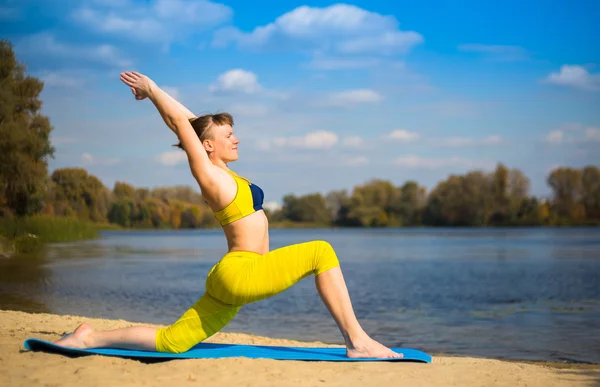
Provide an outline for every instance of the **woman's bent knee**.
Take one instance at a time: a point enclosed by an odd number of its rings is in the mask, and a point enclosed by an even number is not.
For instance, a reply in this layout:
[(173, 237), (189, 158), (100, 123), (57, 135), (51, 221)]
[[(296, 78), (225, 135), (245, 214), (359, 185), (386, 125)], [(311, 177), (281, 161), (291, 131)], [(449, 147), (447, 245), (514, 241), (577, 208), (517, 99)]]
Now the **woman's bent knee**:
[(329, 242), (321, 240), (315, 242), (317, 250), (315, 268), (315, 275), (318, 275), (324, 272), (340, 265), (339, 260), (335, 251)]
[(239, 310), (239, 307), (226, 305), (213, 298), (209, 295), (205, 293), (195, 304), (174, 323), (167, 327), (161, 328), (157, 331), (156, 340), (156, 348), (158, 352), (180, 353), (185, 352), (192, 348), (197, 344), (205, 340), (219, 331), (233, 319)]

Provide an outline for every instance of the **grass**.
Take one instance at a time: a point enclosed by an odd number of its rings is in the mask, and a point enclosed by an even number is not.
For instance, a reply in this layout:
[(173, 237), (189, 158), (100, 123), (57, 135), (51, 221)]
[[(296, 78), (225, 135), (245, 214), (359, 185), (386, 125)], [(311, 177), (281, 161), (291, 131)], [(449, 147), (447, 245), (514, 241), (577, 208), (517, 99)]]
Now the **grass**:
[(39, 249), (46, 243), (66, 242), (90, 239), (98, 237), (98, 231), (104, 228), (105, 225), (97, 225), (88, 221), (84, 221), (74, 218), (57, 217), (42, 215), (36, 215), (30, 217), (8, 218), (0, 218), (0, 236), (10, 244), (15, 252), (31, 252)]

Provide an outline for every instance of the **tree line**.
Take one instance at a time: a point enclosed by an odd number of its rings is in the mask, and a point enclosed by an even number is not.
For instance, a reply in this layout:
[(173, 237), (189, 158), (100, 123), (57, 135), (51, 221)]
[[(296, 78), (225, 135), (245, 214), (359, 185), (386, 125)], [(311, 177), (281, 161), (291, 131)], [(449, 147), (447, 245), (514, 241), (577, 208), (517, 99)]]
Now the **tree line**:
[[(494, 172), (472, 171), (462, 175), (452, 175), (440, 182), (429, 192), (414, 180), (397, 187), (390, 181), (375, 179), (354, 187), (351, 192), (343, 190), (297, 196), (291, 194), (284, 197), (280, 210), (266, 212), (271, 221), (289, 224), (289, 222), (342, 227), (477, 226), (600, 225), (600, 169), (592, 165), (579, 169), (565, 167), (554, 169), (546, 179), (553, 195), (547, 199), (539, 199), (529, 194), (529, 180), (521, 171), (498, 164)], [(41, 114), (42, 101), (38, 98), (44, 86), (39, 79), (26, 75), (24, 66), (17, 61), (9, 41), (3, 40), (0, 44), (0, 218), (24, 217), (39, 214), (138, 228), (207, 228), (220, 226), (201, 195), (188, 186), (163, 187), (154, 189), (136, 188), (125, 182), (116, 182), (111, 190), (83, 168), (64, 168), (48, 173), (47, 160), (55, 154), (49, 137), (53, 128), (48, 117)]]
[(508, 168), (500, 163), (493, 172), (487, 173), (477, 170), (461, 175), (452, 175), (440, 182), (429, 192), (415, 181), (409, 181), (400, 186), (394, 186), (390, 181), (374, 179), (363, 185), (357, 185), (349, 194), (346, 190), (333, 191), (323, 195), (317, 193), (298, 197), (289, 194), (283, 198), (283, 207), (272, 215), (272, 219), (325, 224), (346, 227), (403, 227), (426, 226), (539, 226), (600, 225), (600, 169), (596, 166), (589, 166), (579, 169), (564, 167), (553, 170), (547, 177), (547, 182), (553, 193), (549, 199), (541, 199), (529, 194), (530, 181), (520, 170)]

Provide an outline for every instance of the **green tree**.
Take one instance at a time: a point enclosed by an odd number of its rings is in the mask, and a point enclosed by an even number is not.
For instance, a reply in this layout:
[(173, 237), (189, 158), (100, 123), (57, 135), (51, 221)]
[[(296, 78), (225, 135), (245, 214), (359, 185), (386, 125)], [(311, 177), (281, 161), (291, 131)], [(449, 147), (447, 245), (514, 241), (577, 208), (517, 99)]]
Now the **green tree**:
[(486, 216), (491, 198), (489, 177), (479, 171), (473, 171), (464, 176), (452, 175), (445, 181), (440, 182), (430, 193), (424, 215), (424, 223), (428, 225), (439, 226), (484, 226), (486, 223)]
[(312, 222), (324, 224), (328, 224), (332, 221), (331, 211), (327, 205), (326, 199), (319, 193), (315, 193), (299, 197), (292, 195), (286, 195), (283, 199), (283, 203), (281, 211), (281, 216), (285, 219), (298, 222)]
[(69, 205), (81, 219), (90, 220), (98, 222), (105, 221), (107, 212), (110, 205), (110, 192), (97, 177), (89, 174), (85, 169), (79, 168), (64, 168), (57, 169), (51, 174), (51, 179), (54, 184), (54, 200), (57, 202), (67, 202)]
[(511, 224), (515, 225), (526, 226), (535, 226), (543, 224), (545, 222), (544, 213), (544, 208), (535, 197), (527, 197), (522, 199), (511, 223)]
[(395, 187), (391, 182), (378, 179), (372, 179), (364, 185), (355, 187), (350, 200), (350, 211), (348, 215), (350, 222), (369, 227), (381, 227), (399, 225), (399, 221), (394, 211), (395, 204), (400, 196), (400, 190)]
[(538, 224), (532, 219), (537, 219), (537, 222), (541, 222), (541, 218), (539, 218), (539, 204), (537, 199), (529, 197), (530, 180), (525, 176), (523, 172), (518, 169), (512, 169), (509, 171), (508, 182), (509, 218), (509, 224), (521, 224), (523, 219), (527, 218), (527, 224), (531, 225)]
[(562, 224), (571, 224), (582, 220), (581, 218), (585, 216), (585, 210), (581, 204), (582, 194), (582, 184), (581, 171), (567, 167), (561, 167), (552, 171), (548, 178), (548, 183), (553, 192), (552, 206), (553, 210), (558, 218), (558, 222)]
[(421, 224), (422, 220), (422, 214), (426, 201), (426, 191), (424, 187), (420, 187), (416, 181), (407, 181), (400, 189), (400, 196), (394, 204), (394, 211), (399, 218), (403, 226), (413, 226)]
[(500, 225), (507, 223), (510, 217), (509, 198), (508, 192), (509, 182), (509, 170), (501, 163), (497, 165), (496, 170), (492, 173), (490, 181), (490, 201), (489, 199), (490, 208), (486, 208), (486, 217), (485, 224)]
[(200, 214), (199, 210), (195, 207), (187, 207), (181, 214), (181, 228), (185, 228), (187, 229), (191, 228), (193, 229), (198, 227), (200, 223)]
[(597, 223), (600, 222), (600, 168), (593, 166), (587, 166), (583, 169), (582, 176), (582, 203), (585, 209), (585, 213), (588, 221)]
[(204, 204), (204, 201), (201, 195), (196, 192), (189, 186), (174, 186), (172, 187), (159, 187), (152, 190), (151, 195), (153, 197), (158, 198), (164, 201), (173, 200), (177, 200), (195, 204)]
[(145, 188), (137, 188), (135, 191), (135, 199), (139, 201), (143, 201), (149, 199), (150, 197), (150, 193), (149, 189)]
[(115, 223), (120, 225), (124, 227), (131, 227), (131, 221), (132, 213), (134, 213), (134, 203), (130, 200), (124, 199), (120, 199), (113, 204), (108, 214), (108, 219), (110, 223)]
[(40, 211), (47, 184), (47, 159), (54, 156), (54, 150), (49, 140), (50, 133), (53, 129), (48, 118), (40, 113), (42, 102), (39, 98), (44, 86), (42, 82), (36, 78), (25, 75), (25, 67), (16, 60), (11, 42), (1, 39), (0, 44), (0, 202), (6, 205), (1, 207), (18, 216), (33, 214)]
[(113, 193), (117, 199), (134, 199), (136, 195), (136, 191), (134, 187), (127, 183), (119, 181), (116, 181), (113, 189)]

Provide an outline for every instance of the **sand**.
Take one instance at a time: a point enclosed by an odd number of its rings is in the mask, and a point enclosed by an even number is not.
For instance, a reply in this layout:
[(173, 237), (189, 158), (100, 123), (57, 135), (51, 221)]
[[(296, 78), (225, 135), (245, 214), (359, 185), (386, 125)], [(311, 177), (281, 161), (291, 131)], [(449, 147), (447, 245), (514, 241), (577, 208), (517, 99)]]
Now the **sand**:
[[(412, 363), (354, 363), (282, 361), (263, 359), (247, 359), (243, 358), (180, 360), (152, 363), (102, 356), (91, 356), (72, 358), (61, 355), (26, 351), (23, 346), (24, 339), (34, 337), (52, 341), (73, 330), (80, 323), (86, 321), (98, 329), (109, 329), (139, 324), (120, 320), (93, 319), (75, 316), (62, 316), (47, 314), (32, 314), (14, 311), (0, 311), (0, 386), (43, 386), (47, 387), (68, 386), (221, 386), (414, 386), (530, 386), (600, 386), (600, 365), (569, 365), (565, 364), (520, 362), (465, 357), (433, 356), (432, 364)], [(275, 345), (314, 346), (326, 346), (322, 343), (308, 343), (235, 333), (220, 333), (210, 338), (210, 342)]]

